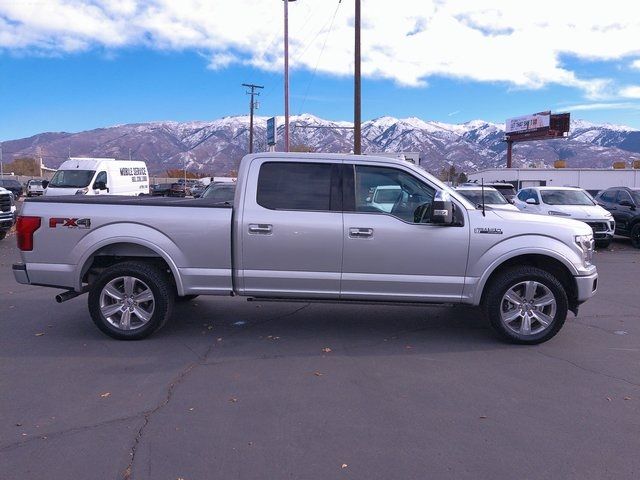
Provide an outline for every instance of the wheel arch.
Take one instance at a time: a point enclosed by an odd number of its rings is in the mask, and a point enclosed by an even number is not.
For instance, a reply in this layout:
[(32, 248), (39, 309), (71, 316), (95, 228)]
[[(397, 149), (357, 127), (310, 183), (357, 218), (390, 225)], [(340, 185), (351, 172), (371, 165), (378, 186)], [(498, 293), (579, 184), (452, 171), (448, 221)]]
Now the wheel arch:
[(569, 302), (569, 309), (575, 313), (577, 310), (578, 304), (577, 300), (578, 292), (573, 272), (574, 268), (570, 263), (547, 253), (535, 252), (537, 253), (524, 253), (501, 259), (495, 262), (480, 280), (477, 291), (476, 299), (478, 304), (483, 304), (488, 287), (497, 276), (513, 267), (526, 265), (535, 267), (548, 272), (555, 276), (565, 288)]
[(77, 290), (81, 289), (84, 282), (89, 283), (89, 276), (93, 269), (102, 269), (120, 262), (134, 260), (140, 260), (152, 262), (163, 268), (167, 268), (171, 273), (179, 296), (184, 293), (182, 280), (177, 266), (169, 254), (157, 245), (144, 239), (127, 237), (119, 238), (115, 237), (104, 240), (93, 245), (91, 249), (86, 252), (78, 263), (78, 268), (76, 272), (77, 283)]

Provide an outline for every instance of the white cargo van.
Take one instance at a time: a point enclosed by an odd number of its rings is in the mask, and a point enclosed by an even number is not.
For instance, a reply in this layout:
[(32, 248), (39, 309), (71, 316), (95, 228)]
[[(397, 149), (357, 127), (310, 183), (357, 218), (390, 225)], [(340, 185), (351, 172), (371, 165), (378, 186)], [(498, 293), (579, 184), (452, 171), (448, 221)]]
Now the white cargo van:
[(149, 193), (149, 179), (146, 164), (141, 161), (119, 160), (104, 158), (71, 158), (62, 164), (46, 187), (44, 196), (77, 195), (126, 195), (135, 196)]

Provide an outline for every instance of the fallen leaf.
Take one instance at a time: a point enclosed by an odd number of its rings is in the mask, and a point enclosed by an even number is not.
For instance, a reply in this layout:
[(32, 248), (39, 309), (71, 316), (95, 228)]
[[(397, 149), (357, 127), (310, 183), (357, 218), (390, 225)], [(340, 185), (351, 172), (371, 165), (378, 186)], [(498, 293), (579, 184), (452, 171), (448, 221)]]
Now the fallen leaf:
[(624, 400), (631, 400), (631, 397), (624, 397)]
[(344, 463), (341, 465), (342, 470), (343, 469), (344, 469), (348, 467), (348, 464)]
[(100, 395), (103, 398), (109, 397), (111, 395), (110, 392), (106, 392)]
[(482, 415), (478, 418), (483, 419), (487, 419), (487, 416), (483, 415)]
[(218, 337), (217, 340), (219, 342), (223, 341), (222, 340), (222, 337)]
[(606, 397), (607, 401), (611, 402), (612, 401), (611, 397)]
[(192, 406), (190, 409), (189, 407), (189, 411), (194, 411), (194, 409)]
[(405, 348), (408, 349), (412, 349), (413, 347), (409, 345), (406, 345)]
[(35, 336), (38, 337), (45, 335), (45, 333), (43, 332), (38, 332), (40, 333), (36, 333)]
[(332, 349), (328, 347), (324, 347), (321, 352), (328, 353), (332, 352)]
[(324, 374), (318, 371), (317, 371), (313, 373), (315, 374), (313, 375), (318, 376), (323, 376)]
[(237, 403), (238, 400), (236, 399), (238, 398), (232, 397), (228, 400), (233, 403)]
[(211, 325), (207, 327), (209, 329), (207, 330), (212, 330), (213, 329), (213, 325), (212, 327)]
[(252, 442), (248, 442), (248, 445), (251, 446), (254, 444)]
[(22, 426), (22, 424), (21, 423), (17, 423), (14, 425), (18, 426)]

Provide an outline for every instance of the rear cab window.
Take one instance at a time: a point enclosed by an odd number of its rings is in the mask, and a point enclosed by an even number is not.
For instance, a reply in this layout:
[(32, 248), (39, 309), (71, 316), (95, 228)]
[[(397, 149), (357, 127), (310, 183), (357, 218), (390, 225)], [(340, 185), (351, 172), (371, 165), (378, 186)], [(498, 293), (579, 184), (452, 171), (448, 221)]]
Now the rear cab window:
[(277, 161), (262, 163), (259, 173), (257, 187), (257, 204), (265, 208), (275, 210), (335, 211), (341, 209), (341, 198), (340, 191), (335, 188), (342, 165), (338, 163), (277, 162)]

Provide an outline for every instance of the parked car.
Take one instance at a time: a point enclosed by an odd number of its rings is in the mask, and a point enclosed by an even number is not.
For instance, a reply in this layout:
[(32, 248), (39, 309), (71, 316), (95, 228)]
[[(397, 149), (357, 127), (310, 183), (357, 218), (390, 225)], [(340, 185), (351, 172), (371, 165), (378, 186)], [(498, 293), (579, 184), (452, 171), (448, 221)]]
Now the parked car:
[(640, 249), (640, 188), (614, 187), (605, 190), (599, 193), (595, 199), (598, 204), (610, 212), (615, 220), (615, 233), (622, 236), (629, 237), (633, 246)]
[(581, 188), (573, 187), (531, 187), (522, 189), (518, 192), (515, 202), (516, 207), (524, 212), (542, 215), (548, 215), (563, 218), (579, 220), (588, 224), (592, 228), (597, 247), (608, 247), (613, 237), (616, 223), (611, 213), (597, 204), (590, 195)]
[(39, 179), (30, 179), (26, 185), (26, 193), (27, 197), (39, 196), (44, 194), (44, 185), (46, 185), (46, 181)]
[(200, 198), (207, 198), (213, 201), (223, 203), (233, 204), (236, 187), (236, 183), (226, 182), (214, 182), (209, 184), (209, 185), (202, 194)]
[(191, 187), (191, 194), (196, 198), (197, 198), (201, 197), (204, 191), (206, 190), (207, 186), (200, 182), (194, 182), (194, 183)]
[(15, 200), (19, 199), (23, 194), (23, 188), (19, 181), (12, 178), (4, 177), (0, 179), (0, 187), (10, 191), (13, 195)]
[(12, 192), (4, 188), (0, 187), (0, 240), (4, 239), (9, 231), (14, 225), (16, 216), (16, 211), (15, 200)]
[(158, 184), (154, 184), (150, 186), (150, 194), (153, 196), (168, 196), (172, 184), (170, 183), (162, 183)]
[(188, 186), (187, 186), (182, 182), (176, 182), (171, 184), (169, 191), (167, 196), (172, 197), (183, 197), (190, 196), (191, 194)]
[(509, 202), (507, 200), (499, 191), (492, 187), (484, 187), (484, 189), (480, 186), (461, 186), (454, 188), (456, 190), (476, 206), (482, 206), (484, 197), (484, 205), (492, 209), (501, 210), (520, 211), (517, 207)]
[[(12, 266), (17, 282), (68, 289), (56, 297), (60, 303), (88, 291), (88, 308), (94, 323), (104, 333), (118, 339), (140, 339), (150, 335), (167, 321), (176, 297), (189, 298), (198, 294), (253, 297), (263, 301), (289, 299), (306, 301), (467, 304), (481, 306), (496, 332), (511, 342), (533, 344), (547, 341), (561, 329), (569, 309), (577, 314), (578, 306), (596, 293), (598, 273), (592, 262), (593, 233), (583, 222), (504, 211), (482, 211), (418, 166), (402, 160), (375, 156), (270, 152), (245, 156), (241, 162), (233, 206), (205, 199), (135, 198), (103, 196), (39, 197), (26, 202), (16, 228), (22, 262)], [(372, 210), (366, 199), (367, 193), (381, 185), (399, 185), (405, 201), (397, 202), (391, 212)]]

